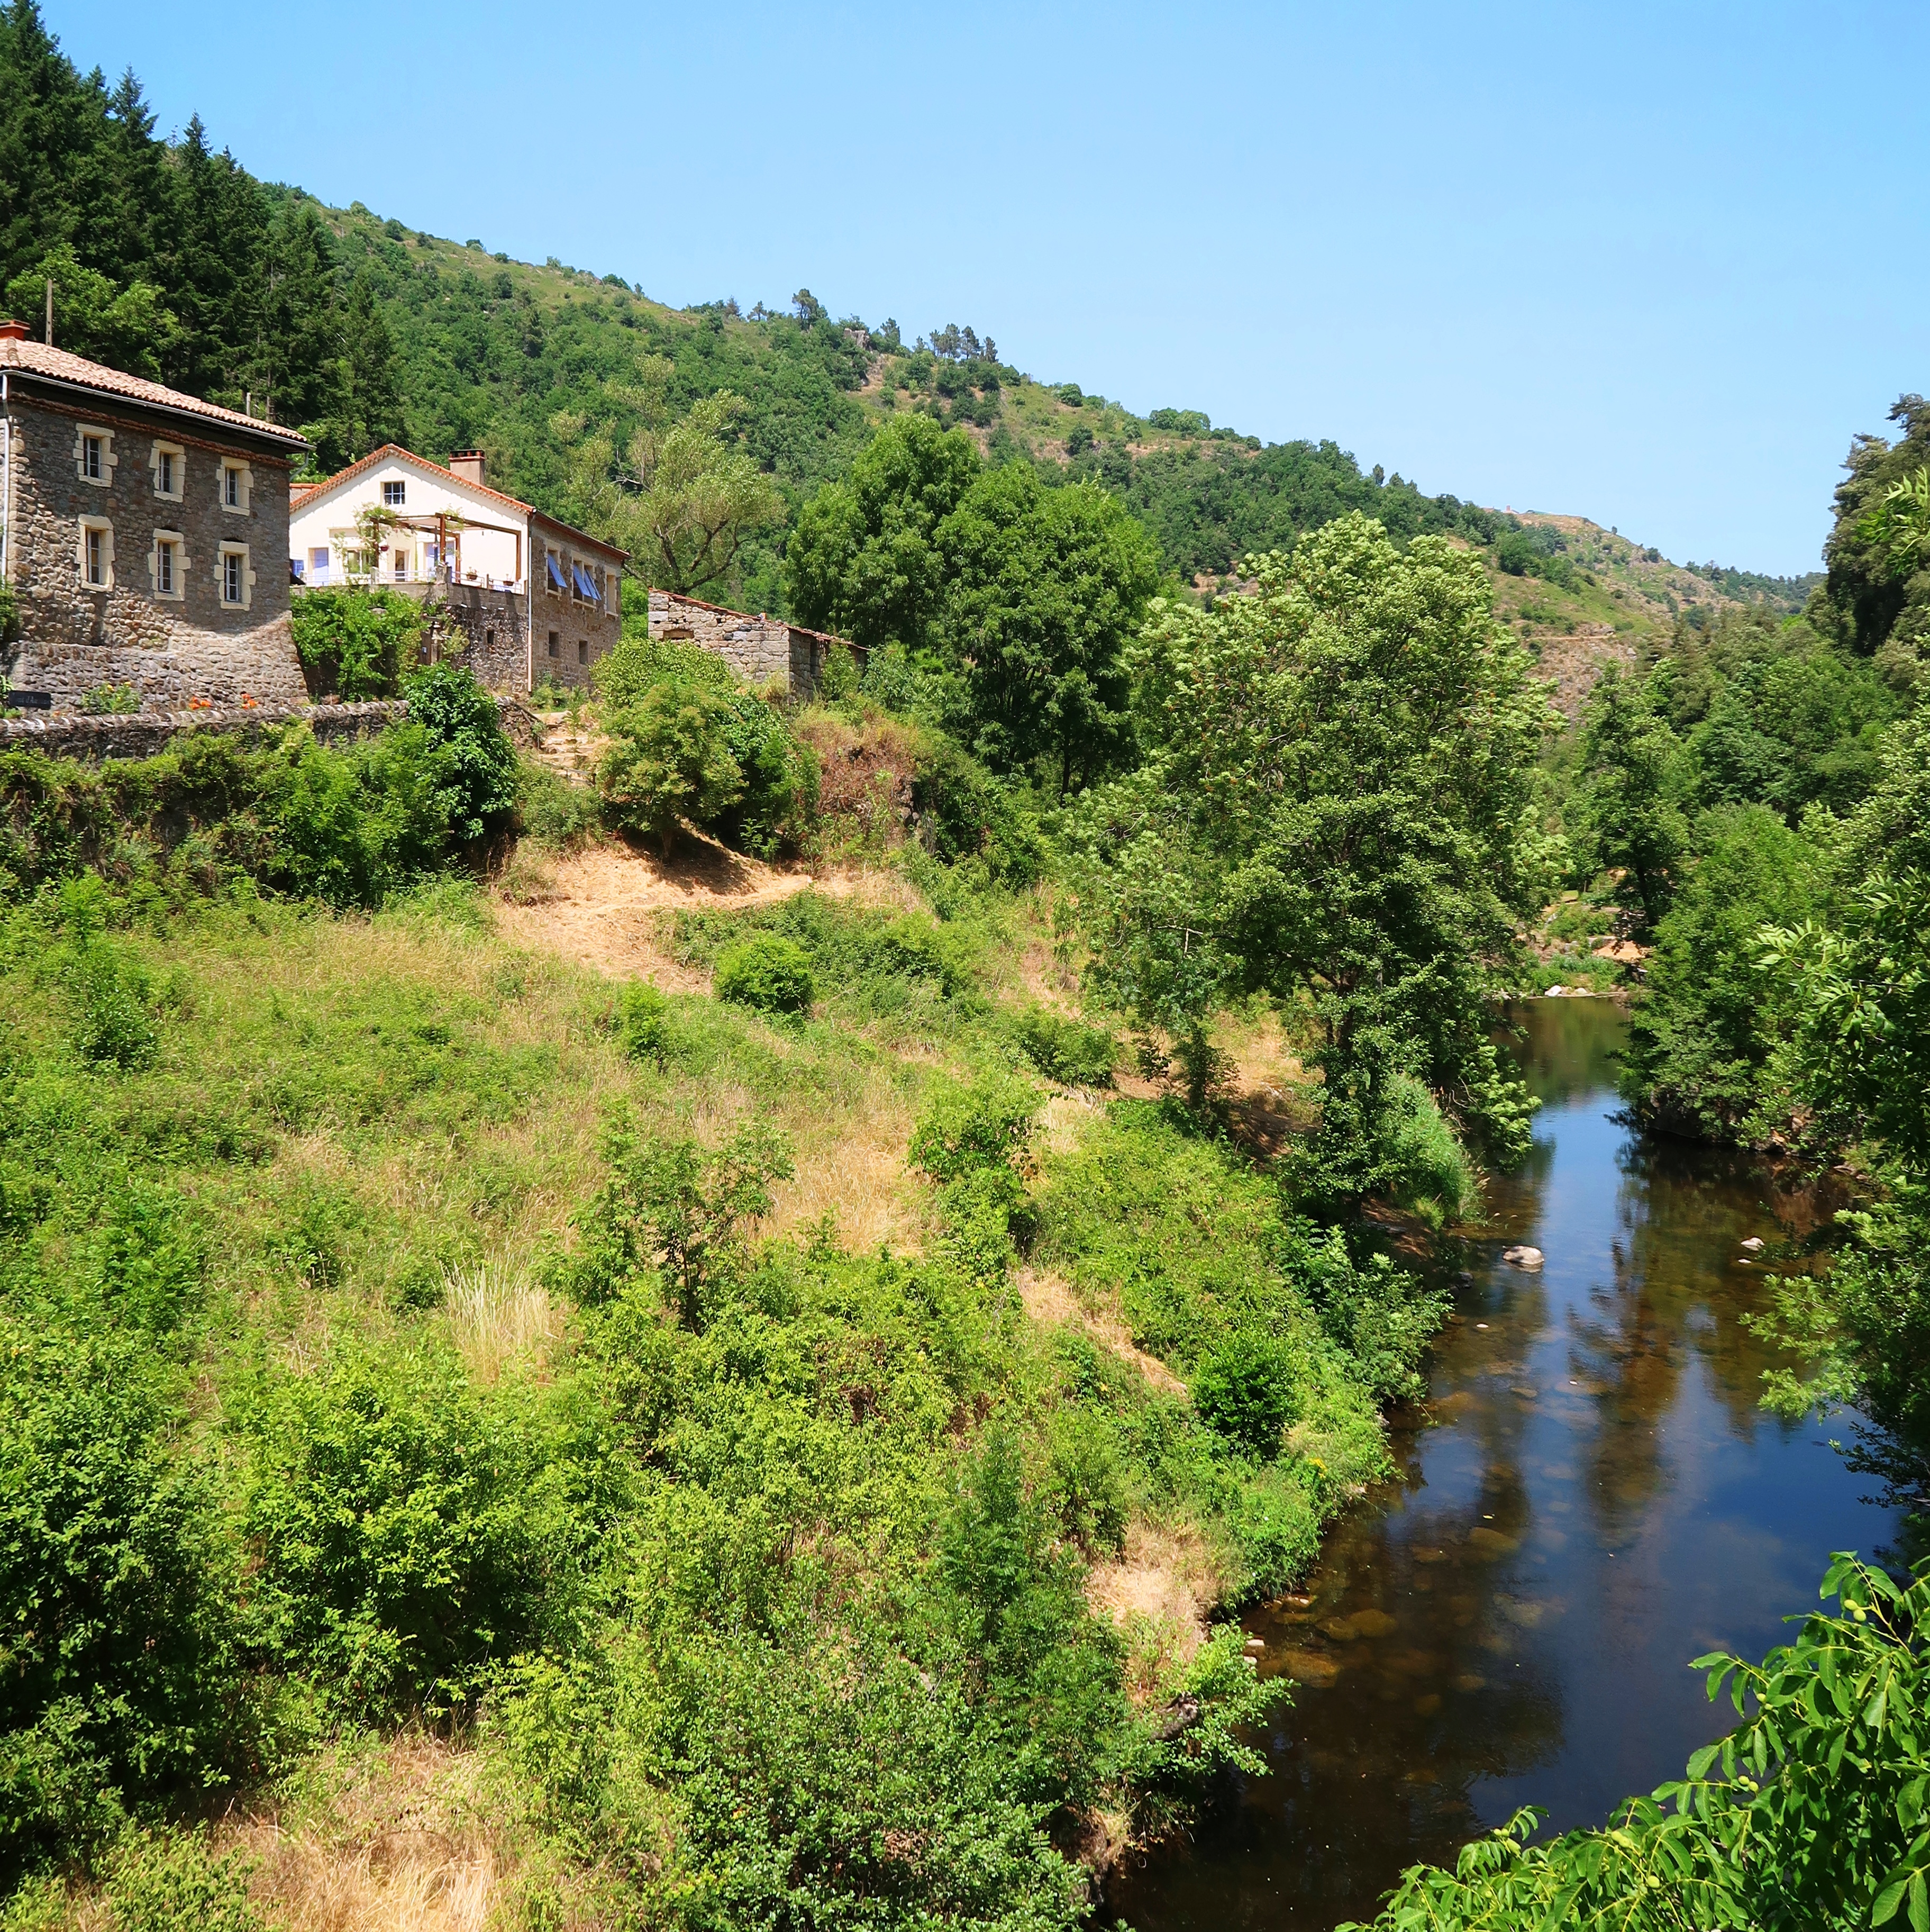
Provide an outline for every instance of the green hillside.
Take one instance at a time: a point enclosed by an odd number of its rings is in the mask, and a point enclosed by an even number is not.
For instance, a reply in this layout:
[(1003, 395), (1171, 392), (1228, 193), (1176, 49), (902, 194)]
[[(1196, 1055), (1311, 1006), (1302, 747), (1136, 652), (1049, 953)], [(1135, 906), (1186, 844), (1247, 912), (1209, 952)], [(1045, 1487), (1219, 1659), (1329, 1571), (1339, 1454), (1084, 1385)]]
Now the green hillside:
[(790, 523), (812, 490), (843, 472), (880, 418), (910, 409), (968, 429), (989, 458), (1024, 458), (1103, 482), (1155, 536), (1166, 572), (1203, 596), (1226, 586), (1242, 556), (1282, 546), (1350, 509), (1376, 515), (1398, 539), (1440, 531), (1488, 550), (1507, 608), (1532, 640), (1642, 633), (1695, 608), (1764, 599), (1779, 610), (1798, 608), (1811, 581), (1668, 566), (1632, 543), (1570, 518), (1509, 517), (1361, 466), (1332, 440), (1263, 443), (1179, 406), (1139, 413), (1060, 376), (1046, 382), (1001, 359), (990, 338), (951, 323), (908, 341), (896, 322), (835, 317), (805, 290), (781, 314), (721, 302), (677, 310), (622, 283), (556, 262), (534, 266), (416, 230), (361, 205), (328, 209), (297, 188), (262, 183), (212, 142), (197, 118), (176, 146), (158, 140), (136, 80), (79, 75), (27, 0), (0, 10), (0, 286), (16, 313), (38, 318), (46, 281), (54, 280), (58, 342), (237, 407), (252, 400), (310, 434), (325, 470), (393, 437), (436, 458), (480, 445), (502, 487), (573, 519), (594, 514), (570, 446), (601, 432), (622, 452), (651, 392), (672, 419), (723, 389), (742, 397), (742, 443), (782, 494), (785, 520), (754, 535), (718, 595), (774, 611), (784, 608), (780, 561)]

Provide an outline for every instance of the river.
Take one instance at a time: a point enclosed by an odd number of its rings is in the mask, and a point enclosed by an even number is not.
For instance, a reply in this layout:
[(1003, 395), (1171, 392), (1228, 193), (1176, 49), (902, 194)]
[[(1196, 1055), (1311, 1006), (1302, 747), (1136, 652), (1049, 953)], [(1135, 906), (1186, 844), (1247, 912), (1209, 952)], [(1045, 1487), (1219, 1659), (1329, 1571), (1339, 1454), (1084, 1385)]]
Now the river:
[[(1761, 1370), (1777, 1359), (1743, 1323), (1765, 1292), (1743, 1240), (1801, 1245), (1834, 1205), (1752, 1160), (1638, 1136), (1618, 1119), (1613, 1057), (1623, 1022), (1608, 1000), (1529, 1002), (1521, 1011), (1526, 1072), (1543, 1102), (1528, 1162), (1489, 1186), (1488, 1223), (1457, 1260), (1471, 1275), (1433, 1354), (1426, 1408), (1395, 1428), (1397, 1476), (1334, 1526), (1305, 1593), (1249, 1615), (1266, 1673), (1287, 1673), (1296, 1687), (1263, 1737), (1272, 1775), (1239, 1781), (1193, 1834), (1115, 1876), (1109, 1902), (1139, 1932), (1264, 1927), (1269, 1932), (1318, 1932), (1372, 1914), (1404, 1866), (1437, 1859), (1527, 1802), (1544, 1807), (1554, 1828), (1601, 1821), (1618, 1798), (1680, 1774), (1688, 1754), (1735, 1721), (1726, 1703), (1712, 1707), (1688, 1660), (1716, 1648), (1754, 1656), (1788, 1636), (1782, 1618), (1812, 1606), (1830, 1550), (1886, 1549), (1899, 1525), (1830, 1440), (1852, 1434), (1853, 1418), (1783, 1425), (1758, 1407)], [(1531, 1272), (1500, 1260), (1511, 1242), (1541, 1247), (1545, 1264)]]

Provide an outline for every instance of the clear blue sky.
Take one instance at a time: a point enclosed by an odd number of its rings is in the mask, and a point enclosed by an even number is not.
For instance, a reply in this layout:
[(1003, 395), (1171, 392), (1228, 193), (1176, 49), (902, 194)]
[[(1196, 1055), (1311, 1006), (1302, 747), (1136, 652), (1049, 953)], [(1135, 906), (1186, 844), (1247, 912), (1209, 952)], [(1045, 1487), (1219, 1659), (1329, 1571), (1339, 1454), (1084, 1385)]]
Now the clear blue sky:
[(806, 284), (838, 315), (897, 318), (909, 335), (953, 320), (993, 334), (1006, 360), (1146, 409), (1189, 406), (1266, 440), (1331, 436), (1371, 464), (1488, 504), (1589, 514), (1674, 556), (1783, 572), (1814, 568), (1851, 433), (1881, 430), (1899, 392), (1929, 388), (1925, 70), (1930, 10), (1920, 5), (1326, 4), (1316, 8), (652, 6), (569, 0), (536, 8), (486, 0), (351, 10), (143, 0), (45, 0), (48, 21), (81, 66), (135, 67), (166, 131), (193, 113), (252, 170), (460, 241), (624, 276), (661, 300), (783, 301)]

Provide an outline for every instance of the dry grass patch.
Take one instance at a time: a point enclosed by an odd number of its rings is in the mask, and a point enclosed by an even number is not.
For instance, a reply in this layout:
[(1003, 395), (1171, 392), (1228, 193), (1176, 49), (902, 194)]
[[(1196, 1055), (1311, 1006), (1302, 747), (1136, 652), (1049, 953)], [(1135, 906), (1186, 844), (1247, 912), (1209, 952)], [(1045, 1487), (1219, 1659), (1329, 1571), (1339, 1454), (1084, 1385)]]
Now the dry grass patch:
[(492, 1385), (512, 1363), (541, 1369), (564, 1330), (565, 1313), (544, 1290), (522, 1273), (487, 1262), (451, 1270), (445, 1286), (445, 1303), (455, 1343), (474, 1381)]
[(1092, 1566), (1086, 1580), (1086, 1599), (1095, 1614), (1107, 1616), (1128, 1632), (1131, 1661), (1128, 1690), (1142, 1700), (1152, 1697), (1170, 1666), (1191, 1660), (1207, 1634), (1207, 1612), (1224, 1593), (1226, 1580), (1203, 1534), (1192, 1525), (1170, 1527), (1138, 1520), (1128, 1526), (1120, 1556)]
[(828, 1212), (834, 1216), (841, 1242), (855, 1252), (871, 1252), (882, 1245), (916, 1252), (923, 1249), (929, 1214), (926, 1191), (909, 1175), (904, 1155), (912, 1128), (912, 1110), (883, 1078), (875, 1081), (863, 1111), (827, 1138), (820, 1128), (797, 1156), (796, 1179), (775, 1190), (775, 1207), (764, 1231), (775, 1236), (798, 1233), (819, 1222)]
[(478, 1766), (471, 1754), (424, 1737), (403, 1736), (387, 1740), (356, 1760), (325, 1756), (305, 1774), (306, 1794), (293, 1804), (232, 1822), (219, 1835), (225, 1844), (238, 1844), (257, 1862), (250, 1888), (276, 1925), (292, 1932), (485, 1932), (502, 1922), (513, 1894), (514, 1862), (477, 1803)]
[(1166, 1394), (1185, 1398), (1186, 1385), (1164, 1363), (1136, 1346), (1125, 1324), (1113, 1311), (1095, 1311), (1086, 1306), (1062, 1276), (1026, 1268), (1020, 1270), (1017, 1279), (1027, 1315), (1043, 1325), (1074, 1327), (1137, 1367), (1149, 1384)]

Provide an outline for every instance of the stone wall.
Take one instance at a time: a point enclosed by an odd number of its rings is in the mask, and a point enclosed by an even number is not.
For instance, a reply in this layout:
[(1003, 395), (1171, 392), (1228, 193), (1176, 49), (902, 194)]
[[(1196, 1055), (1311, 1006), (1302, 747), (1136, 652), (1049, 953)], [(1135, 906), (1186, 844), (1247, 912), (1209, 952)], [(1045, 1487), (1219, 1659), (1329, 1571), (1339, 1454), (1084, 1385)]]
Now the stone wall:
[[(288, 623), (287, 460), (238, 436), (226, 440), (217, 424), (199, 426), (108, 396), (54, 399), (33, 392), (30, 377), (16, 374), (11, 386), (13, 496), (8, 564), (19, 606), (23, 636), (10, 678), (19, 688), (50, 691), (61, 706), (102, 682), (131, 682), (155, 706), (177, 706), (192, 696), (223, 704), (298, 703), (304, 691)], [(92, 590), (81, 580), (82, 519), (100, 518), (111, 527), (111, 584)], [(220, 601), (221, 544), (247, 546), (246, 604), (236, 608)], [(180, 595), (157, 596), (152, 563), (157, 530), (178, 533)], [(106, 432), (107, 476), (97, 483), (80, 476), (76, 447), (83, 425)], [(223, 457), (247, 463), (250, 481), (246, 509), (226, 509), (219, 498)], [(157, 496), (151, 461), (156, 442), (173, 446), (181, 488), (178, 501)]]
[(455, 656), (484, 688), (499, 692), (527, 692), (530, 688), (526, 601), (521, 594), (473, 584), (444, 584), (439, 587), (434, 620), (436, 654)]
[[(534, 682), (519, 684), (525, 690), (546, 682), (565, 686), (587, 686), (595, 664), (615, 647), (621, 638), (621, 571), (612, 556), (574, 547), (571, 532), (536, 517), (532, 518), (529, 572), (531, 596), (530, 635), (534, 646), (529, 658)], [(557, 552), (568, 586), (571, 562), (578, 560), (604, 572), (605, 603), (603, 608), (550, 587), (545, 564), (546, 552)]]
[(826, 655), (841, 643), (851, 653), (862, 671), (867, 656), (861, 646), (764, 615), (735, 611), (667, 591), (653, 590), (649, 592), (649, 632), (655, 640), (691, 641), (726, 660), (753, 688), (761, 688), (775, 680), (781, 683), (791, 697), (802, 703), (814, 697)]
[[(49, 756), (97, 762), (105, 759), (148, 758), (163, 752), (178, 736), (192, 734), (230, 733), (253, 746), (265, 731), (299, 722), (323, 742), (341, 742), (379, 733), (407, 716), (407, 704), (400, 700), (355, 704), (324, 704), (300, 709), (256, 706), (169, 712), (157, 710), (126, 716), (31, 715), (0, 719), (0, 752), (26, 748), (40, 750)], [(497, 700), (505, 731), (520, 747), (531, 749), (541, 742), (541, 724), (527, 708), (513, 699)]]

